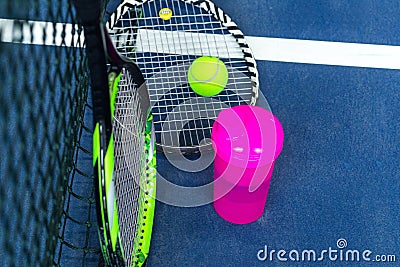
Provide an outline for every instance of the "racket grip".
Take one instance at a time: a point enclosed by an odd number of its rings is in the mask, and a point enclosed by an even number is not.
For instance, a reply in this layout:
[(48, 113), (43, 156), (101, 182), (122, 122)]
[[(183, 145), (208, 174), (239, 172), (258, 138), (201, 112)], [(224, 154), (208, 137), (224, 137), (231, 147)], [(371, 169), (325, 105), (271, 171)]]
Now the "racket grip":
[(111, 129), (111, 116), (107, 115), (110, 111), (110, 98), (108, 90), (108, 80), (107, 67), (106, 52), (104, 46), (104, 37), (105, 33), (101, 24), (84, 27), (85, 33), (86, 50), (90, 75), (92, 90), (92, 97), (95, 121), (99, 121), (100, 119), (105, 118), (106, 130)]
[(72, 0), (77, 12), (77, 14), (83, 26), (88, 26), (97, 24), (100, 22), (102, 15), (103, 4), (103, 0)]

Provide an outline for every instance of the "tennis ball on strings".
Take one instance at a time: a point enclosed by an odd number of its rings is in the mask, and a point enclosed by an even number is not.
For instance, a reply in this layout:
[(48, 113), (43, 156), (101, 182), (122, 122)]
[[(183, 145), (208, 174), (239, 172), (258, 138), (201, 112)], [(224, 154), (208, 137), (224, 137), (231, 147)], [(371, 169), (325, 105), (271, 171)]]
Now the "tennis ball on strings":
[(221, 60), (216, 57), (208, 56), (205, 56), (195, 59), (189, 68), (188, 73), (188, 80), (189, 84), (193, 91), (202, 96), (213, 96), (218, 94), (226, 87), (228, 79), (228, 73), (227, 69), (225, 65)]

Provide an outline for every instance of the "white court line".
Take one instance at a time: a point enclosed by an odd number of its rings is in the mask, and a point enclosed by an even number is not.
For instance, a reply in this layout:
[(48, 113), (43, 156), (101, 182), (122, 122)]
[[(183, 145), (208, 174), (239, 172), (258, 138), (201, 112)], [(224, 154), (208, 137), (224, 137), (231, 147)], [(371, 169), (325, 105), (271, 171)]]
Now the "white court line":
[(259, 37), (253, 37), (251, 36), (246, 38), (255, 55), (255, 59), (272, 61), (302, 63), (330, 65), (360, 67), (391, 69), (400, 69), (400, 46), (379, 45), (354, 43), (334, 42), (308, 40), (290, 39)]
[[(246, 38), (257, 60), (328, 65), (389, 69), (400, 69), (400, 46), (351, 43), (293, 39), (275, 38), (247, 36)], [(8, 19), (0, 19), (1, 42), (18, 42), (26, 44), (78, 46), (78, 40), (83, 44), (83, 35), (79, 38), (72, 38), (71, 32), (74, 28), (73, 24), (55, 23), (56, 24), (40, 21), (30, 21), (22, 23), (19, 27), (15, 27), (15, 21)], [(61, 34), (63, 31), (65, 33), (64, 42)]]
[(83, 44), (84, 40), (82, 31), (79, 39), (77, 35), (72, 35), (73, 30), (78, 31), (78, 26), (66, 23), (54, 23), (42, 21), (22, 21), (7, 19), (0, 19), (0, 42), (31, 44), (39, 45), (68, 46), (78, 46), (78, 43)]

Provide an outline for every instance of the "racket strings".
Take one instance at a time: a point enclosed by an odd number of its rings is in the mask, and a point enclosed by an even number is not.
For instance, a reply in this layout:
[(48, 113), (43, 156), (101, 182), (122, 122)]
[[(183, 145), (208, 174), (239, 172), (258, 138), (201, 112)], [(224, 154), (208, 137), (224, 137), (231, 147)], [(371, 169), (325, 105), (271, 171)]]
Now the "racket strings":
[(123, 69), (115, 103), (115, 111), (113, 124), (114, 136), (114, 144), (115, 148), (114, 153), (115, 164), (114, 169), (114, 177), (116, 192), (121, 245), (124, 252), (127, 266), (131, 266), (133, 259), (128, 255), (132, 255), (138, 244), (132, 241), (137, 234), (138, 224), (143, 211), (140, 208), (144, 200), (140, 198), (140, 191), (146, 178), (146, 161), (145, 144), (143, 132), (143, 122), (139, 119), (142, 117), (139, 98), (136, 92), (136, 86), (133, 82), (128, 71)]
[[(111, 31), (113, 40), (119, 52), (132, 59), (138, 64), (144, 75), (148, 86), (154, 118), (157, 144), (175, 147), (199, 147), (202, 137), (210, 138), (212, 123), (221, 110), (227, 107), (243, 104), (249, 104), (253, 96), (253, 91), (258, 89), (251, 79), (252, 75), (245, 57), (244, 53), (237, 40), (227, 27), (227, 24), (216, 19), (215, 15), (199, 7), (180, 0), (167, 1), (163, 0), (150, 0), (140, 6), (140, 16), (137, 8), (132, 8), (122, 15)], [(191, 90), (187, 82), (188, 69), (193, 60), (201, 56), (217, 56), (227, 65), (229, 79), (225, 90), (210, 101), (208, 105), (204, 105), (204, 97), (200, 97)], [(172, 12), (172, 17), (168, 20), (161, 19), (159, 15), (160, 8), (169, 8)]]

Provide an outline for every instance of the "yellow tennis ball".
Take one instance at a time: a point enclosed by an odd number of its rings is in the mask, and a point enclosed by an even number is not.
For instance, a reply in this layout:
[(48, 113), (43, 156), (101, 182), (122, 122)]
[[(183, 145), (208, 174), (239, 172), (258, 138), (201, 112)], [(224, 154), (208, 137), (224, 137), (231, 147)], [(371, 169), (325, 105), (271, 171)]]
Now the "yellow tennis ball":
[(225, 65), (221, 60), (216, 57), (208, 56), (204, 56), (194, 60), (189, 68), (188, 73), (188, 80), (189, 84), (193, 91), (202, 96), (213, 96), (218, 94), (225, 88), (228, 81), (228, 73), (227, 69)]
[(173, 14), (172, 10), (168, 8), (162, 8), (159, 12), (159, 14), (160, 18), (167, 21), (168, 20), (170, 20)]

